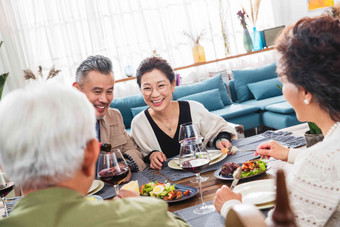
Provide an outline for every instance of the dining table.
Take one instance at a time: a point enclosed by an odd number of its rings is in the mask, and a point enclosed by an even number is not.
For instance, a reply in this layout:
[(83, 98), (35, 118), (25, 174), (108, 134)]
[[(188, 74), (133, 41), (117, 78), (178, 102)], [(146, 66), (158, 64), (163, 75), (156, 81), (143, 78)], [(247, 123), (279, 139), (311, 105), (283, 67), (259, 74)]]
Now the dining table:
[[(211, 171), (200, 174), (204, 177), (209, 177), (207, 181), (202, 182), (202, 186), (203, 198), (206, 203), (213, 200), (217, 190), (224, 185), (230, 186), (233, 181), (228, 181), (217, 179), (214, 175), (214, 171)], [(246, 183), (247, 182), (256, 180), (267, 179), (275, 178), (277, 169), (284, 169), (287, 173), (292, 165), (284, 161), (278, 160), (272, 158), (265, 161), (269, 164), (271, 168), (264, 174), (251, 178), (240, 180), (238, 184)], [(196, 205), (201, 204), (201, 200), (198, 194), (197, 196), (189, 200), (177, 203), (170, 203), (168, 210), (173, 212)], [(305, 132), (308, 131), (308, 127), (307, 123), (303, 123), (298, 125), (282, 129), (277, 131), (292, 132), (294, 136), (303, 137)], [(173, 183), (192, 186), (197, 188), (198, 184), (196, 183), (191, 183), (190, 178), (186, 178), (181, 180), (176, 181)], [(305, 148), (305, 145), (298, 147), (302, 149)]]
[[(137, 173), (133, 173), (131, 180), (137, 180), (140, 186), (150, 181), (156, 180), (160, 182), (166, 181), (178, 185), (195, 188), (197, 190), (195, 195), (187, 199), (181, 201), (168, 203), (168, 211), (172, 212), (185, 220), (192, 226), (224, 226), (224, 219), (217, 211), (204, 215), (197, 215), (193, 214), (193, 209), (202, 203), (200, 196), (198, 184), (189, 181), (196, 176), (192, 173), (185, 172), (181, 170), (174, 170), (167, 165), (163, 165), (166, 166), (160, 170), (155, 170), (147, 169)], [(281, 144), (293, 147), (298, 147), (302, 149), (305, 147), (305, 141), (303, 135), (308, 129), (307, 123), (303, 123), (295, 126), (273, 131), (274, 130), (267, 131), (261, 134), (234, 141), (231, 142), (240, 148), (255, 150), (258, 145), (265, 141), (270, 141), (271, 139), (278, 140)], [(201, 176), (209, 178), (202, 183), (202, 188), (203, 200), (208, 204), (212, 204), (216, 192), (221, 186), (226, 185), (230, 188), (232, 181), (221, 180), (216, 177), (216, 171), (225, 163), (229, 161), (241, 162), (253, 159), (257, 159), (261, 157), (254, 155), (254, 151), (245, 153), (241, 149), (234, 155), (229, 155), (222, 160), (202, 171)], [(288, 172), (292, 164), (271, 158), (264, 160), (270, 168), (263, 174), (253, 177), (239, 180), (238, 185), (253, 181), (265, 179), (274, 179), (278, 168)], [(115, 195), (113, 187), (105, 183), (105, 185), (98, 191), (94, 194), (100, 196), (105, 200), (111, 200)], [(269, 209), (262, 209), (263, 214), (266, 215)], [(0, 204), (0, 215), (3, 210)]]

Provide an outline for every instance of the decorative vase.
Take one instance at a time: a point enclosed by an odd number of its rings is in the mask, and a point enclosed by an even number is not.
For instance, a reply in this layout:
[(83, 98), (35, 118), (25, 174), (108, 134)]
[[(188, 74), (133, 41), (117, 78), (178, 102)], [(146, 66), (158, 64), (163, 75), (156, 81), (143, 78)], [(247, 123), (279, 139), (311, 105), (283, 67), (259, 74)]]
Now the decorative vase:
[(247, 28), (244, 28), (243, 33), (243, 40), (244, 48), (247, 53), (252, 51), (253, 47), (253, 45), (249, 32)]
[(261, 33), (255, 29), (257, 28), (255, 27), (253, 27), (252, 39), (253, 45), (253, 50), (256, 51), (263, 49), (262, 39), (261, 38)]
[(308, 132), (305, 132), (306, 146), (306, 147), (310, 147), (315, 144), (322, 141), (324, 137), (323, 134), (310, 134), (310, 131), (306, 131)]
[(197, 41), (192, 49), (193, 56), (195, 64), (196, 63), (204, 62), (206, 61), (205, 54), (203, 46), (201, 46)]

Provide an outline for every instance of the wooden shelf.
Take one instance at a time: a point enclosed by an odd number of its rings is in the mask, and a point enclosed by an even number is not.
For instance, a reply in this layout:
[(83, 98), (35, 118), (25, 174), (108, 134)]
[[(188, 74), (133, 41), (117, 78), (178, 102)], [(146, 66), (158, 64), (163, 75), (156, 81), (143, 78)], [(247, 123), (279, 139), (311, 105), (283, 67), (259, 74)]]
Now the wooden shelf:
[[(208, 61), (200, 63), (195, 63), (190, 65), (174, 68), (174, 71), (195, 67), (204, 65), (218, 62), (232, 59), (242, 57), (251, 55), (264, 52), (265, 52), (276, 49), (274, 47), (270, 47), (257, 51), (255, 51), (247, 53), (230, 56), (228, 56), (224, 58)], [(130, 77), (121, 79), (115, 81), (115, 83), (123, 82), (136, 79), (136, 77)]]
[(247, 53), (241, 54), (230, 56), (228, 56), (224, 58), (208, 61), (200, 63), (196, 63), (189, 65), (176, 68), (174, 68), (174, 71), (185, 69), (193, 67), (195, 67), (203, 65), (217, 62), (221, 61), (228, 60), (241, 57), (255, 54), (272, 50), (274, 49), (274, 47), (271, 47), (257, 51), (255, 51)]

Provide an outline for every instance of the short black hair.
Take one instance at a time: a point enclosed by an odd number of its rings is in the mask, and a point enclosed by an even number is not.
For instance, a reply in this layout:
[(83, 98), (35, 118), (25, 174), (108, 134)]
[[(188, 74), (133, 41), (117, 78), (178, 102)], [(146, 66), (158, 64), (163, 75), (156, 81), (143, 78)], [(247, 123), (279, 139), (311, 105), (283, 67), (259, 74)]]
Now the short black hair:
[(141, 79), (144, 74), (148, 72), (150, 72), (155, 69), (157, 69), (159, 70), (166, 75), (167, 78), (170, 82), (171, 83), (174, 81), (175, 77), (174, 71), (173, 70), (169, 63), (166, 60), (159, 57), (150, 57), (148, 58), (147, 58), (142, 61), (137, 69), (136, 74), (137, 82), (140, 88), (141, 86)]

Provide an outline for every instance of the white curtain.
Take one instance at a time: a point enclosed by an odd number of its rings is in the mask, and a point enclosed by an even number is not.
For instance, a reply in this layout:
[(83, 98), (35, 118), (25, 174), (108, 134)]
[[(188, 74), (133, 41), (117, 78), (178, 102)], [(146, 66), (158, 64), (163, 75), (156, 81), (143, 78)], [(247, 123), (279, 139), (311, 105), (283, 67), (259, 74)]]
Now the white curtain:
[[(221, 30), (220, 12), (220, 0), (10, 0), (0, 0), (0, 40), (4, 40), (3, 46), (0, 50), (0, 72), (10, 72), (4, 93), (26, 84), (23, 78), (22, 69), (29, 68), (36, 72), (39, 65), (43, 67), (46, 77), (50, 67), (54, 66), (63, 71), (55, 78), (67, 84), (73, 83), (76, 68), (87, 56), (99, 54), (109, 57), (112, 61), (116, 79), (124, 78), (124, 66), (131, 65), (135, 71), (142, 59), (152, 55), (154, 49), (158, 54), (169, 61), (174, 68), (193, 63), (192, 50), (193, 42), (182, 33), (184, 32), (196, 34), (204, 30), (206, 32), (199, 43), (204, 47), (207, 61), (225, 57), (224, 45)], [(242, 41), (242, 29), (236, 15), (237, 11), (241, 9), (240, 1), (230, 0), (221, 0), (222, 8), (222, 14), (226, 22), (231, 52), (233, 54), (244, 52)], [(262, 0), (257, 24), (259, 28), (267, 28), (275, 26), (273, 17), (271, 0)], [(242, 3), (246, 6), (250, 2), (247, 0)]]

